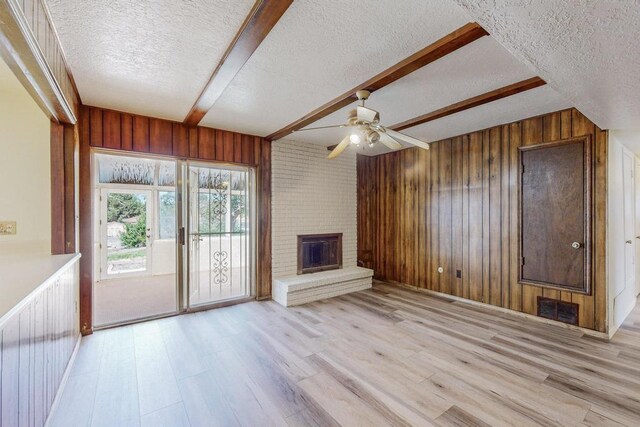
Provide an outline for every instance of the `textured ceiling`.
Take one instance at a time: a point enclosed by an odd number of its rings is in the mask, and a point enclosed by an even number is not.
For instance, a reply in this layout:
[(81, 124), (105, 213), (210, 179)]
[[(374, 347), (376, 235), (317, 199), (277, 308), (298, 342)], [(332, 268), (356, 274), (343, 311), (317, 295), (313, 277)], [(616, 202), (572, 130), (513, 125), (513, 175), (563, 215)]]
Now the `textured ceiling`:
[(202, 125), (242, 131), (266, 136), (428, 45), (470, 21), (469, 17), (455, 3), (439, 0), (296, 0), (239, 73), (203, 120)]
[[(373, 93), (365, 105), (381, 113), (381, 124), (389, 126), (471, 97), (532, 77), (532, 72), (518, 61), (490, 37), (485, 37)], [(444, 118), (431, 123), (407, 129), (405, 133), (432, 141), (538, 114), (541, 109), (550, 108), (546, 112), (563, 108), (568, 105), (552, 90), (535, 92), (545, 97), (530, 96), (517, 98), (515, 103), (508, 98)], [(304, 131), (291, 134), (287, 139), (330, 145), (338, 142), (348, 133), (348, 129)], [(349, 111), (358, 103), (354, 103), (314, 123), (308, 127), (312, 127), (345, 123)], [(377, 149), (367, 149), (365, 154), (378, 154), (385, 151), (384, 146)], [(512, 107), (521, 115), (514, 117)], [(485, 111), (500, 113), (493, 116)]]
[(132, 1), (128, 0), (48, 0), (49, 8), (79, 90), (83, 103), (158, 117), (182, 121), (185, 117), (253, 5), (253, 0), (193, 0), (189, 1), (159, 0)]
[(578, 0), (453, 0), (458, 3), (508, 50), (564, 95), (580, 110), (603, 129), (618, 128), (637, 128), (640, 121), (640, 49), (637, 44), (640, 33), (640, 2), (636, 0), (610, 1)]
[[(593, 13), (575, 18), (561, 0), (528, 2), (453, 0), (296, 0), (232, 81), (203, 120), (202, 125), (266, 136), (469, 22), (477, 20), (498, 38), (484, 37), (373, 93), (367, 105), (381, 112), (382, 124), (390, 125), (539, 74), (552, 84), (406, 130), (410, 135), (432, 141), (576, 105), (589, 116), (601, 110), (620, 118), (617, 112), (626, 106), (629, 117), (634, 117), (634, 105), (640, 106), (640, 97), (614, 98), (625, 89), (633, 94), (639, 80), (631, 80), (628, 72), (616, 70), (614, 74), (622, 83), (614, 88), (611, 79), (580, 91), (577, 82), (567, 79), (559, 49), (571, 46), (592, 52), (569, 55), (570, 63), (588, 64), (588, 56), (605, 50), (600, 30), (592, 28), (575, 33), (564, 32), (564, 22), (571, 28), (589, 23), (593, 28), (592, 15), (610, 17), (594, 23), (611, 27), (614, 12), (596, 2)], [(175, 120), (183, 120), (253, 4), (253, 0), (125, 1), (47, 0), (84, 103)], [(324, 145), (337, 144), (345, 130), (297, 132), (286, 138)], [(311, 125), (342, 124), (351, 105)], [(611, 33), (610, 38), (620, 37), (616, 51), (631, 48), (621, 29)], [(607, 92), (617, 101), (613, 106), (595, 96)], [(637, 52), (618, 60), (625, 66), (637, 59)], [(573, 72), (578, 77), (595, 72), (586, 66)], [(577, 105), (582, 98), (596, 97), (594, 102)], [(386, 151), (383, 146), (364, 154), (375, 154)], [(517, 43), (530, 38), (525, 50)], [(537, 19), (550, 21), (543, 24), (531, 24)], [(536, 40), (534, 30), (544, 33)], [(546, 11), (553, 6), (561, 12)], [(575, 1), (580, 8), (587, 2)]]

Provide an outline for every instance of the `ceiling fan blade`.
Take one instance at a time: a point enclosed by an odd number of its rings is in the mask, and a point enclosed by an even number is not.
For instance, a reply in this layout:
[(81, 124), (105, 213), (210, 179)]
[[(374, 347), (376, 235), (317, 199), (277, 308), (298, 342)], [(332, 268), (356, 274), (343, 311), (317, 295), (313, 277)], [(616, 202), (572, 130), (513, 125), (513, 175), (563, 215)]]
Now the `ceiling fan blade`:
[(329, 159), (333, 159), (340, 155), (349, 145), (350, 143), (350, 138), (351, 137), (347, 136), (334, 148), (328, 156), (327, 158)]
[(295, 132), (308, 131), (313, 130), (317, 130), (335, 128), (341, 128), (348, 127), (351, 125), (345, 124), (340, 124), (340, 125), (320, 126), (321, 127), (307, 128), (300, 129), (293, 131)]
[(385, 128), (386, 133), (391, 137), (396, 139), (424, 149), (429, 151), (429, 144), (423, 141), (393, 130), (391, 129)]
[(384, 132), (379, 132), (380, 138), (380, 142), (386, 146), (387, 147), (394, 150), (401, 149), (402, 145), (395, 140)]

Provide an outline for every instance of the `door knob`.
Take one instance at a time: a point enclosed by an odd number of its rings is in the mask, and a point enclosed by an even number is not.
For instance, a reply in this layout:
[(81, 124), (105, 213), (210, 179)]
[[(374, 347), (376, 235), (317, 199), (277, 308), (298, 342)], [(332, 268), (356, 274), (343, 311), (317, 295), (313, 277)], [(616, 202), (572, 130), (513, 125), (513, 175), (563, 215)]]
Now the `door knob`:
[(632, 244), (632, 240), (628, 240), (624, 243), (628, 244)]
[(578, 249), (582, 246), (581, 243), (577, 242), (573, 242), (571, 246), (573, 247), (571, 248)]

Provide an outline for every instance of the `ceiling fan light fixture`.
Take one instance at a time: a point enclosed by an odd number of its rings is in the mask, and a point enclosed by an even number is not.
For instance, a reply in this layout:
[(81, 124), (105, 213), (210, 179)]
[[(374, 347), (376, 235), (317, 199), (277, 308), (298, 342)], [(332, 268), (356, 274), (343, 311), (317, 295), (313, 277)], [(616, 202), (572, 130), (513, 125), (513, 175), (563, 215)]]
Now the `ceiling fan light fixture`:
[(351, 143), (355, 145), (361, 144), (360, 143), (362, 139), (361, 136), (357, 133), (352, 133), (349, 137)]
[(374, 145), (376, 143), (380, 140), (380, 136), (379, 133), (374, 130), (370, 129), (366, 134), (366, 138), (370, 146)]

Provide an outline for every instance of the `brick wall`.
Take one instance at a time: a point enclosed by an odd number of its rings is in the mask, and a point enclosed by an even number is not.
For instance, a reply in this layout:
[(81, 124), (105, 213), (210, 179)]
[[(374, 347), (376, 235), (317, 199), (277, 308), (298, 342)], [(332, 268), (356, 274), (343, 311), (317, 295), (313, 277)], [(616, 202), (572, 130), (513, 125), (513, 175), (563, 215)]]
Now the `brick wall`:
[(326, 159), (328, 152), (325, 146), (291, 141), (280, 141), (272, 143), (272, 257), (273, 279), (296, 275), (297, 269), (297, 234), (343, 233), (343, 267), (356, 266), (357, 252), (357, 189), (356, 158), (355, 153), (347, 151), (334, 160)]

